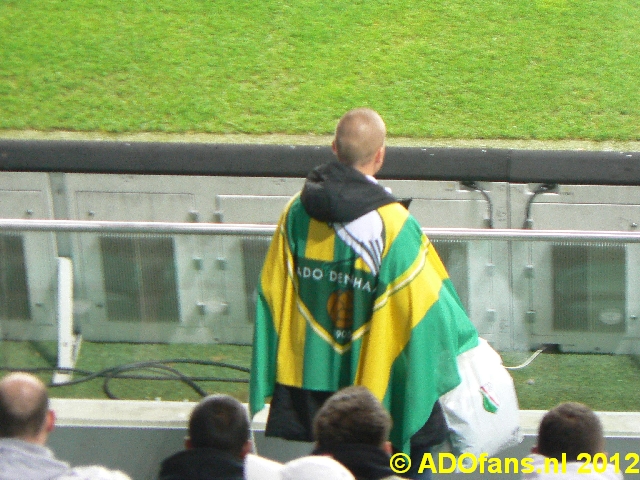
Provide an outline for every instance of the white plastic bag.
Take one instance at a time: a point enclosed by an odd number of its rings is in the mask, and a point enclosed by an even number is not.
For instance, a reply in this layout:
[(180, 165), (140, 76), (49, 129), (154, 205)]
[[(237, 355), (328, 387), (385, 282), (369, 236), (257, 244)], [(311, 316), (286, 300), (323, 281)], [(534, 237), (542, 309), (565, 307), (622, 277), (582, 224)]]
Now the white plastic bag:
[(460, 385), (440, 398), (440, 402), (448, 425), (452, 452), (457, 455), (464, 453), (470, 453), (476, 456), (485, 453), (490, 457), (502, 450), (521, 442), (523, 438), (520, 427), (519, 408), (513, 381), (509, 373), (503, 365), (501, 357), (484, 339), (480, 338), (478, 346), (461, 354), (457, 358), (459, 372), (462, 380)]

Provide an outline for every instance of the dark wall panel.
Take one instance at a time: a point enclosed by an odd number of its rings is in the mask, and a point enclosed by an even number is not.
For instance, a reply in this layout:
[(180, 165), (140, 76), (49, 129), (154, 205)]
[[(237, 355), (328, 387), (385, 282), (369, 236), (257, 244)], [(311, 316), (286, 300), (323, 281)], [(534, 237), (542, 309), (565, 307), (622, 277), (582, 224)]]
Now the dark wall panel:
[[(40, 141), (0, 140), (0, 171), (24, 171), (195, 175), (303, 177), (315, 166), (334, 159), (330, 146), (254, 145), (97, 141)], [(385, 165), (378, 176), (389, 179), (444, 180), (473, 180), (520, 183), (547, 182), (570, 184), (640, 185), (640, 152), (559, 151), (491, 149), (388, 147)]]

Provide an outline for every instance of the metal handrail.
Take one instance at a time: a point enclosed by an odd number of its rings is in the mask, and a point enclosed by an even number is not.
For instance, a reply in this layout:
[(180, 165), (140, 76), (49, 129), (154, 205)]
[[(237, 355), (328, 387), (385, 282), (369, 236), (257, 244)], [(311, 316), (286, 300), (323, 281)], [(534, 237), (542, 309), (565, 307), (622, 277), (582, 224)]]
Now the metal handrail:
[[(244, 236), (252, 235), (271, 236), (275, 231), (276, 225), (217, 223), (134, 222), (79, 220), (0, 219), (0, 231), (104, 233), (178, 234), (205, 235), (216, 234), (221, 235)], [(423, 228), (422, 230), (428, 237), (464, 240), (495, 240), (508, 241), (512, 240), (531, 241), (578, 241), (601, 242), (640, 243), (640, 231), (593, 231), (557, 230), (486, 229), (450, 228)]]
[(19, 231), (64, 232), (89, 233), (127, 233), (208, 235), (212, 234), (227, 235), (266, 235), (271, 236), (275, 231), (275, 225), (239, 224), (156, 222), (134, 222), (79, 220), (11, 220), (0, 219), (0, 230)]

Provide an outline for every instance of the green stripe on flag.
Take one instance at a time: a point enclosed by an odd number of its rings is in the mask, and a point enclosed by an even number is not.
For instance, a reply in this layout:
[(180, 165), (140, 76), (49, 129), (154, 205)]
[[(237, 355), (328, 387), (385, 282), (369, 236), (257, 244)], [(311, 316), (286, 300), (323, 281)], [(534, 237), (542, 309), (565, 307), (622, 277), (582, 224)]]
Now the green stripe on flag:
[(423, 319), (413, 330), (409, 342), (393, 364), (389, 385), (383, 402), (395, 420), (390, 438), (395, 447), (408, 452), (410, 437), (422, 427), (430, 415), (433, 405), (440, 396), (454, 388), (460, 383), (456, 358), (458, 354), (471, 348), (478, 344), (477, 332), (457, 300), (457, 296), (450, 282), (444, 282), (439, 299), (429, 310)]
[(378, 292), (383, 292), (388, 284), (394, 281), (400, 275), (410, 268), (415, 261), (422, 244), (422, 233), (419, 226), (414, 218), (409, 216), (403, 225), (396, 237), (392, 239), (392, 243), (385, 257), (393, 258), (394, 263), (392, 268), (387, 268), (381, 269), (379, 277), (379, 283), (383, 285), (378, 288)]
[(292, 203), (288, 211), (286, 225), (287, 238), (289, 242), (289, 247), (294, 256), (299, 255), (304, 253), (306, 248), (306, 242), (311, 219), (306, 213), (299, 196)]

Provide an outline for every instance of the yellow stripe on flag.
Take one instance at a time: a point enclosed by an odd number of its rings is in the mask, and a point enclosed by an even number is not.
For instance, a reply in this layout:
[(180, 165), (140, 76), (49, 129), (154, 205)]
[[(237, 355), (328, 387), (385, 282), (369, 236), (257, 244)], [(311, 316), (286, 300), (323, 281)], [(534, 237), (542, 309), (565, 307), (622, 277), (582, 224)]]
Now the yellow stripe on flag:
[[(303, 364), (297, 360), (303, 357), (306, 333), (306, 322), (295, 304), (297, 284), (297, 277), (294, 271), (294, 261), (286, 237), (286, 222), (281, 221), (272, 241), (264, 263), (261, 279), (262, 290), (270, 308), (275, 330), (278, 337), (277, 375), (278, 381), (288, 385), (301, 386), (303, 377)], [(287, 216), (288, 208), (296, 197), (294, 197), (282, 214)], [(284, 257), (286, 262), (281, 262)]]
[(408, 210), (399, 203), (392, 203), (379, 208), (378, 211), (384, 223), (385, 229), (384, 249), (382, 255), (383, 259), (386, 256), (391, 245), (401, 230), (409, 214)]
[(306, 259), (330, 262), (334, 260), (334, 249), (335, 233), (332, 227), (326, 223), (311, 219), (308, 232), (306, 244), (305, 255)]
[[(407, 271), (393, 282), (379, 298), (374, 306), (374, 310), (370, 324), (370, 330), (363, 340), (360, 359), (355, 383), (367, 386), (381, 401), (384, 397), (388, 386), (392, 366), (409, 341), (414, 327), (424, 318), (430, 308), (437, 302), (443, 279), (447, 272), (439, 268), (440, 260), (435, 256), (427, 253), (429, 243), (425, 236), (416, 260)], [(386, 350), (380, 350), (379, 345), (386, 345)]]

